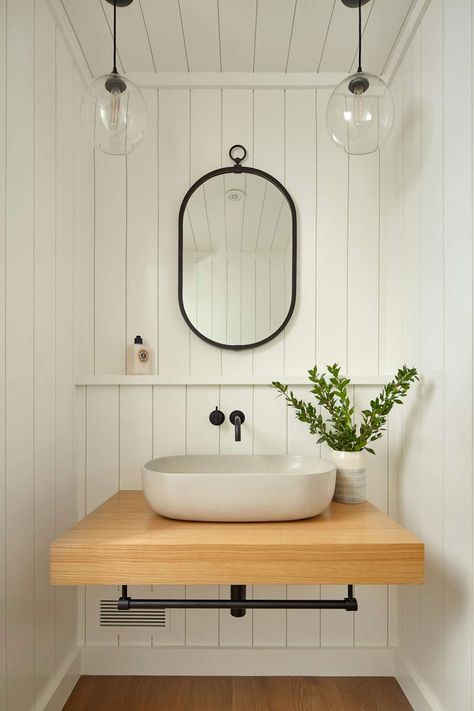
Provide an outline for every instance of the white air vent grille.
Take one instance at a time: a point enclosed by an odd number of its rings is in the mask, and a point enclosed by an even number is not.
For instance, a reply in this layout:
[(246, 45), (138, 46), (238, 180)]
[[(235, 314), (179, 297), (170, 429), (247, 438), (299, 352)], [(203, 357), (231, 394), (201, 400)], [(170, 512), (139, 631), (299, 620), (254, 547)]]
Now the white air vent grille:
[(146, 610), (117, 610), (117, 600), (100, 600), (100, 627), (142, 627), (167, 628), (167, 618), (166, 609), (162, 608)]

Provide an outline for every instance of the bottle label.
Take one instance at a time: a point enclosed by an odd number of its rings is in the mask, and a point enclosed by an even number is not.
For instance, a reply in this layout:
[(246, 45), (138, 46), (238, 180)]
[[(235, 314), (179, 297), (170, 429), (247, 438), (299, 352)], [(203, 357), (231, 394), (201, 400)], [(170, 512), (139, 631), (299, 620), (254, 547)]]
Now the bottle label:
[(140, 349), (137, 354), (138, 360), (143, 363), (147, 362), (149, 359), (149, 352), (145, 349)]

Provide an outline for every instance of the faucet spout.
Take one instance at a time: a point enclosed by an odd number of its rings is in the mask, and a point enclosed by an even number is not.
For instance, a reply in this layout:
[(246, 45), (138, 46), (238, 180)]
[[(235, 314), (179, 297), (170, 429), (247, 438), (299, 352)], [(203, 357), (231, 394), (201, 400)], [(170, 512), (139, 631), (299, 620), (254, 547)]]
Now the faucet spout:
[(235, 416), (235, 441), (241, 441), (241, 420), (239, 416)]
[(230, 422), (234, 425), (235, 429), (235, 441), (240, 443), (241, 439), (241, 426), (245, 420), (245, 416), (243, 412), (235, 410), (231, 413), (229, 417)]

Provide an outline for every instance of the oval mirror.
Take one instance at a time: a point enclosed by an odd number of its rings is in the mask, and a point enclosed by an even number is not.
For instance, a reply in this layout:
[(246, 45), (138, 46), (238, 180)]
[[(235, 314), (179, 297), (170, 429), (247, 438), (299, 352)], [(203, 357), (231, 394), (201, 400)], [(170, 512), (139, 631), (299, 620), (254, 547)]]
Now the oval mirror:
[(200, 178), (188, 191), (181, 205), (179, 216), (179, 304), (184, 319), (196, 335), (213, 345), (234, 350), (256, 347), (275, 337), (284, 329), (294, 310), (296, 295), (296, 212), (293, 200), (282, 184), (272, 176), (260, 170), (241, 166), (246, 154), (243, 146), (234, 146), (229, 152), (236, 165), (213, 171)]

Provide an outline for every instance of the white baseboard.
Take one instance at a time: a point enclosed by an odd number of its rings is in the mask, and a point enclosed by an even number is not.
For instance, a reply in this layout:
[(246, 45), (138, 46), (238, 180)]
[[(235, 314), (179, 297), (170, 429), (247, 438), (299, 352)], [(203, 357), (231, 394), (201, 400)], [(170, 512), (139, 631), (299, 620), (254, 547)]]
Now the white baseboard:
[(442, 705), (432, 690), (420, 676), (417, 671), (407, 658), (397, 652), (395, 663), (396, 672), (395, 673), (397, 680), (406, 696), (413, 707), (414, 711), (445, 711)]
[(43, 690), (36, 701), (35, 708), (38, 711), (61, 711), (73, 689), (79, 679), (81, 672), (81, 650), (77, 647), (71, 653), (58, 670), (56, 675)]
[(85, 646), (82, 650), (82, 673), (86, 675), (114, 675), (233, 676), (395, 676), (395, 650), (390, 648), (327, 648), (321, 649), (307, 648), (283, 649), (229, 648), (121, 647)]

